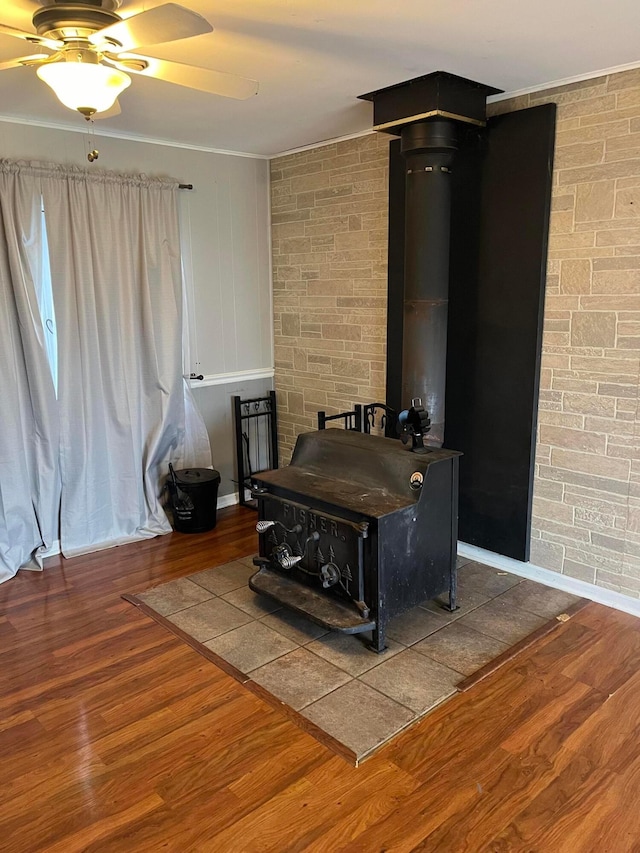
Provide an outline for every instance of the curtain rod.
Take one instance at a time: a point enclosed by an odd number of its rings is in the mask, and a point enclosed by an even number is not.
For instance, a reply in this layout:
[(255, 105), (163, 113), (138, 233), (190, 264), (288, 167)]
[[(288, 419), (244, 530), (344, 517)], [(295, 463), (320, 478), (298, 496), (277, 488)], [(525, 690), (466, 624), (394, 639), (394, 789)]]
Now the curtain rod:
[(178, 187), (179, 189), (188, 190), (193, 190), (193, 184), (179, 184)]

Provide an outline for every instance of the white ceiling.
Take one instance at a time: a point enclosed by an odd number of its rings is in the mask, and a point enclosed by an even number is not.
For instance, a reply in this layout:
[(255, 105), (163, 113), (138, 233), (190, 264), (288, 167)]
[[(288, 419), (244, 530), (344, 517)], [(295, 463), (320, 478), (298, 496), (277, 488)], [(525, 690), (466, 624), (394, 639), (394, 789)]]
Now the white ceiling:
[[(122, 115), (96, 123), (96, 129), (217, 149), (258, 154), (271, 154), (368, 129), (371, 125), (371, 104), (356, 100), (360, 94), (441, 69), (511, 92), (626, 64), (640, 63), (640, 3), (634, 0), (430, 0), (238, 0), (176, 0), (205, 16), (216, 27), (213, 33), (143, 51), (148, 54), (254, 78), (261, 83), (258, 95), (244, 102), (201, 93), (152, 79), (134, 77), (132, 86), (120, 97)], [(61, 105), (32, 69), (20, 68), (0, 72), (0, 115), (84, 128), (84, 120)], [(0, 0), (0, 21), (32, 32), (31, 17), (40, 4), (33, 0)], [(0, 62), (29, 52), (21, 41), (0, 34)], [(161, 3), (124, 0), (119, 12), (124, 17)]]

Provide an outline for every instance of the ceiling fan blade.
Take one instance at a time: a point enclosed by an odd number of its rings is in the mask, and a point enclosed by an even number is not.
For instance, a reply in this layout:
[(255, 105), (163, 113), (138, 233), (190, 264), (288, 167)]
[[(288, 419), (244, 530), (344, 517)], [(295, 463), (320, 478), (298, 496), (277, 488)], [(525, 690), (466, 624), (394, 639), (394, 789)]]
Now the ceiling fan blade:
[(64, 45), (61, 41), (54, 40), (40, 37), (34, 33), (30, 33), (4, 24), (0, 24), (0, 33), (25, 40), (35, 45), (42, 46), (56, 50)]
[(4, 70), (16, 67), (24, 67), (39, 64), (49, 58), (50, 54), (35, 54), (33, 55), (20, 57), (18, 58), (0, 63), (0, 70)]
[[(110, 60), (114, 65), (124, 71), (152, 77), (182, 86), (212, 94), (243, 100), (257, 94), (258, 88), (258, 82), (250, 79), (235, 75), (180, 63), (141, 56), (128, 55), (117, 58), (123, 61)], [(145, 63), (145, 68), (135, 67), (136, 59), (140, 64)], [(127, 60), (133, 60), (132, 64), (128, 65)]]
[(118, 101), (116, 100), (112, 106), (108, 109), (101, 112), (94, 113), (91, 117), (91, 120), (96, 120), (109, 118), (114, 117), (121, 114), (121, 109)]
[(184, 7), (174, 3), (167, 3), (132, 16), (100, 30), (91, 36), (90, 40), (95, 44), (100, 45), (106, 41), (115, 41), (123, 51), (146, 46), (178, 40), (213, 31), (213, 27), (204, 17)]

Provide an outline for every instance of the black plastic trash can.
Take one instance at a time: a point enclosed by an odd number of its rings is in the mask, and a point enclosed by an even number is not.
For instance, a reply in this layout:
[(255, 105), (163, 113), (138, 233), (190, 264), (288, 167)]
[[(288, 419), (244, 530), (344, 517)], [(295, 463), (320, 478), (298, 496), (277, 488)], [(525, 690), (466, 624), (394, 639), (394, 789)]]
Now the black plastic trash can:
[(174, 471), (170, 465), (170, 476), (168, 483), (174, 519), (174, 527), (178, 532), (189, 533), (201, 533), (212, 529), (216, 526), (217, 518), (217, 499), (218, 489), (221, 477), (217, 470), (204, 468), (183, 469)]

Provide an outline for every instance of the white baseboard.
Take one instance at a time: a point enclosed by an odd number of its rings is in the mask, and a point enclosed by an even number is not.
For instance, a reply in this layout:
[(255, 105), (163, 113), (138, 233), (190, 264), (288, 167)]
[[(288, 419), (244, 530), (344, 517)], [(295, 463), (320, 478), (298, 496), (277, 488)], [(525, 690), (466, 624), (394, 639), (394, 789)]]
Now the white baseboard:
[(217, 504), (217, 508), (225, 508), (239, 503), (239, 498), (238, 493), (233, 492), (229, 494), (218, 497)]
[[(235, 505), (239, 502), (238, 495), (236, 492), (218, 497), (217, 506), (219, 508), (223, 508)], [(61, 553), (60, 540), (55, 540), (49, 549), (42, 553), (41, 557), (45, 558), (57, 555)]]
[[(543, 568), (531, 563), (526, 563), (473, 546), (463, 542), (458, 542), (457, 551), (458, 555), (526, 578), (553, 588), (559, 589), (635, 616), (640, 616), (640, 600), (634, 599), (620, 593), (610, 590)], [(237, 491), (218, 497), (217, 506), (221, 509), (238, 504), (239, 498)], [(60, 541), (56, 540), (42, 556), (48, 557), (60, 554)]]
[(457, 555), (506, 571), (510, 572), (553, 588), (559, 589), (635, 616), (640, 616), (640, 600), (632, 598), (623, 594), (594, 585), (535, 565), (531, 563), (526, 563), (458, 541)]

